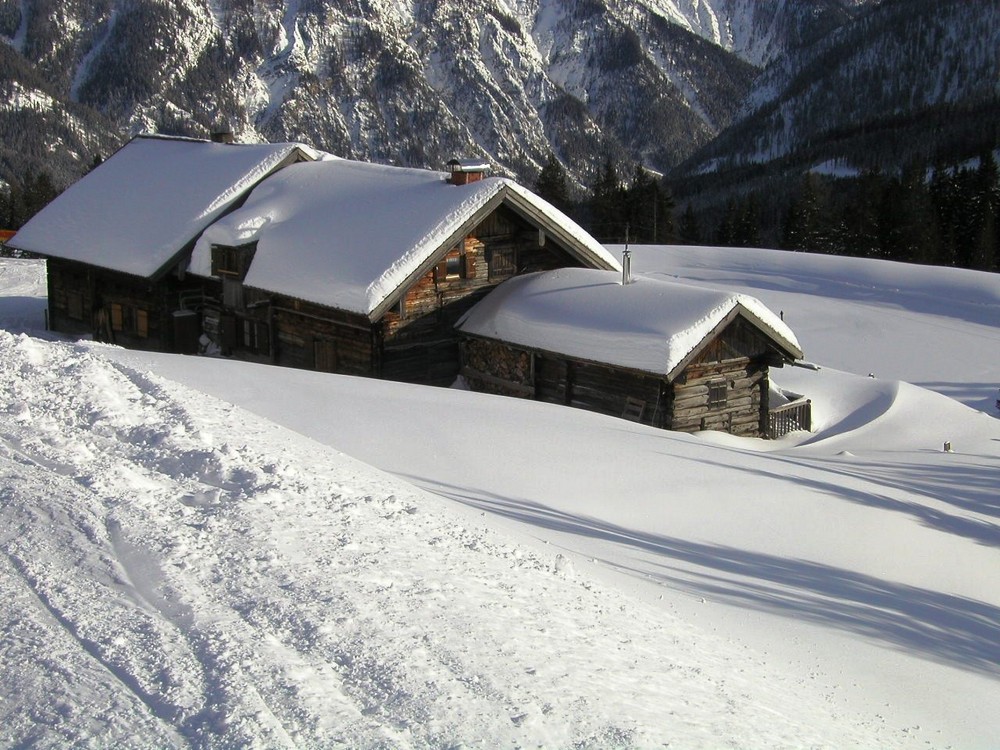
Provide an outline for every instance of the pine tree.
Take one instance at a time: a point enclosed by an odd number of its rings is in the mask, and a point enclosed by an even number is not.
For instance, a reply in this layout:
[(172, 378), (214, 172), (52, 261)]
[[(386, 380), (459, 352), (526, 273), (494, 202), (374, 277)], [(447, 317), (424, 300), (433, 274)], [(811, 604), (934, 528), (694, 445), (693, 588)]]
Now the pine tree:
[(935, 164), (929, 188), (931, 200), (934, 206), (939, 238), (937, 262), (943, 265), (952, 266), (956, 264), (958, 254), (957, 250), (959, 231), (956, 203), (957, 186), (955, 177), (956, 172), (945, 167), (941, 164)]
[(980, 154), (980, 163), (975, 175), (976, 197), (976, 234), (969, 264), (971, 268), (989, 271), (995, 267), (997, 258), (997, 215), (1000, 211), (1000, 183), (998, 183), (998, 167), (991, 151)]
[(853, 207), (848, 207), (843, 213), (843, 221), (847, 229), (847, 245), (851, 250), (851, 254), (873, 258), (879, 256), (881, 252), (879, 242), (879, 208), (885, 188), (885, 179), (878, 169), (864, 171), (860, 177), (856, 203)]
[(610, 156), (608, 155), (601, 173), (591, 190), (590, 206), (591, 210), (591, 231), (599, 240), (611, 242), (618, 242), (624, 240), (628, 216), (626, 202), (627, 194), (619, 176), (618, 170)]
[(725, 247), (736, 246), (736, 229), (738, 213), (739, 209), (735, 200), (731, 198), (727, 203), (725, 212), (717, 228), (715, 236), (715, 241), (717, 245)]
[(672, 194), (667, 190), (642, 165), (636, 165), (630, 185), (626, 191), (626, 203), (628, 220), (630, 227), (630, 235), (636, 242), (659, 243), (668, 243), (674, 241), (673, 212), (674, 206)]
[(846, 227), (842, 228), (832, 217), (828, 198), (818, 176), (808, 172), (803, 179), (798, 191), (787, 209), (782, 224), (782, 234), (781, 245), (783, 249), (828, 253), (835, 253), (844, 243), (843, 238), (847, 231)]
[(759, 208), (756, 196), (752, 194), (741, 202), (738, 208), (734, 229), (735, 235), (735, 245), (741, 247), (761, 247)]
[(564, 168), (551, 151), (535, 183), (535, 192), (556, 207), (565, 212), (569, 209), (570, 203), (567, 174)]
[(655, 200), (650, 189), (654, 183), (650, 175), (640, 164), (636, 164), (633, 170), (631, 182), (625, 192), (626, 213), (630, 231), (630, 238), (636, 242), (649, 242), (653, 234), (653, 214), (655, 210)]
[(699, 245), (703, 243), (699, 222), (693, 210), (691, 203), (688, 203), (684, 213), (681, 218), (679, 229), (679, 243), (685, 245)]
[(931, 200), (929, 189), (923, 178), (923, 169), (918, 165), (910, 165), (900, 178), (891, 180), (884, 194), (880, 215), (880, 235), (882, 249), (886, 257), (895, 260), (919, 263), (930, 263), (936, 261), (939, 243), (934, 205)]
[(655, 230), (654, 241), (660, 243), (671, 243), (676, 242), (677, 237), (674, 219), (674, 212), (676, 207), (673, 194), (669, 188), (661, 181), (657, 181), (654, 186), (656, 191), (657, 209), (655, 213)]
[(804, 178), (798, 193), (792, 200), (784, 216), (782, 224), (782, 234), (781, 245), (782, 249), (801, 251), (815, 249), (813, 244), (818, 224), (818, 214), (817, 201), (812, 174), (807, 174)]

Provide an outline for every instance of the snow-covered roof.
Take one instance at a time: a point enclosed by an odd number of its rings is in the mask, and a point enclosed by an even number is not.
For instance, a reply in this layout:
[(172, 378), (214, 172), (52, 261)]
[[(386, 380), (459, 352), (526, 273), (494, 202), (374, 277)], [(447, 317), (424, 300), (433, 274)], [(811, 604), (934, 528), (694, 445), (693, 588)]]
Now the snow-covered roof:
[(253, 145), (213, 143), (194, 139), (138, 136), (55, 199), (20, 230), (13, 245), (21, 249), (146, 277), (153, 276), (168, 264), (208, 226), (260, 180), (298, 154), (316, 157), (307, 147), (287, 143)]
[(508, 179), (491, 177), (461, 187), (447, 183), (445, 173), (336, 159), (292, 165), (267, 179), (253, 191), (245, 204), (210, 227), (201, 237), (194, 250), (189, 271), (198, 275), (211, 276), (211, 244), (236, 246), (256, 242), (256, 251), (245, 281), (246, 286), (375, 317), (439, 254), (455, 244), (494, 208), (503, 202), (530, 218), (568, 250), (600, 267), (619, 268), (616, 258), (574, 222), (545, 201)]
[(639, 276), (624, 286), (618, 273), (585, 269), (564, 269), (515, 277), (503, 283), (462, 318), (455, 327), (464, 333), (501, 340), (515, 345), (675, 378), (719, 326), (734, 314), (744, 315), (790, 357), (799, 358), (803, 355), (794, 334), (779, 317), (753, 297)]

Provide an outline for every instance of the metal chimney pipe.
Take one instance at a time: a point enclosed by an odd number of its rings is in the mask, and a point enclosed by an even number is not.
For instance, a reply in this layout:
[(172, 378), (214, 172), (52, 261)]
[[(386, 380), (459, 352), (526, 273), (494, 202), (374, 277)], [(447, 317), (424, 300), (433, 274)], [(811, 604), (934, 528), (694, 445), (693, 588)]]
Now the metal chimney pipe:
[(628, 285), (631, 281), (631, 274), (630, 269), (631, 253), (627, 246), (626, 246), (622, 254), (622, 285)]

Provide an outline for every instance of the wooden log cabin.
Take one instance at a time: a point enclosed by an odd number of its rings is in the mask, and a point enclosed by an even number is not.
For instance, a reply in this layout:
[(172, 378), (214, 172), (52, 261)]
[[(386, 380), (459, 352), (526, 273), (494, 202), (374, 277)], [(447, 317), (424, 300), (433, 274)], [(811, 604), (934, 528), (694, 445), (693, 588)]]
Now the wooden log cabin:
[(760, 302), (752, 298), (643, 277), (628, 281), (614, 273), (566, 269), (513, 279), (470, 310), (457, 325), (461, 338), (462, 375), (473, 390), (563, 404), (632, 420), (660, 428), (682, 431), (719, 430), (742, 436), (766, 436), (768, 428), (769, 369), (803, 357), (792, 331)]
[(91, 335), (129, 347), (165, 351), (193, 352), (197, 349), (199, 333), (197, 315), (189, 302), (205, 298), (206, 281), (184, 274), (197, 237), (208, 225), (241, 204), (253, 187), (269, 175), (293, 163), (316, 158), (316, 151), (294, 144), (225, 145), (218, 142), (155, 136), (138, 136), (54, 200), (26, 224), (11, 241), (9, 246), (41, 255), (47, 259), (48, 319), (50, 329), (73, 335)]
[(611, 254), (559, 211), (509, 180), (483, 176), (484, 164), (453, 161), (449, 174), (332, 159), (293, 165), (274, 176), (251, 195), (246, 204), (208, 229), (195, 247), (188, 273), (220, 283), (218, 294), (201, 305), (206, 331), (227, 353), (276, 364), (419, 383), (451, 385), (459, 371), (458, 340), (454, 325), (462, 315), (503, 281), (525, 273), (565, 267), (610, 269), (619, 267)]
[(503, 280), (525, 273), (563, 267), (619, 268), (616, 259), (566, 216), (510, 180), (485, 176), (485, 163), (453, 160), (445, 173), (345, 161), (297, 144), (247, 145), (145, 135), (133, 140), (51, 203), (20, 231), (12, 245), (48, 258), (49, 320), (52, 329), (74, 335), (91, 335), (135, 348), (191, 353), (210, 348), (235, 357), (303, 368), (437, 384), (453, 383), (459, 368), (455, 321)]

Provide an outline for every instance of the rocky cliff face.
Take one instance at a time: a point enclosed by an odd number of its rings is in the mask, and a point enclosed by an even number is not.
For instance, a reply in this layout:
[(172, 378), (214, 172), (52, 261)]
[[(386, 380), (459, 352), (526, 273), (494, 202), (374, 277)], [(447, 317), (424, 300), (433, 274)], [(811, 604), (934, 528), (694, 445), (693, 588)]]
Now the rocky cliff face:
[(607, 155), (665, 171), (731, 123), (759, 68), (805, 38), (828, 31), (849, 16), (854, 0), (761, 3), (737, 0), (0, 0), (0, 127), (5, 137), (0, 157), (6, 177), (42, 160), (65, 179), (130, 134), (143, 131), (203, 135), (223, 124), (233, 129), (239, 140), (300, 140), (341, 155), (407, 165), (438, 166), (455, 154), (486, 156), (503, 172), (530, 180), (551, 150), (579, 183), (587, 183)]

